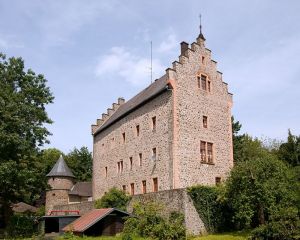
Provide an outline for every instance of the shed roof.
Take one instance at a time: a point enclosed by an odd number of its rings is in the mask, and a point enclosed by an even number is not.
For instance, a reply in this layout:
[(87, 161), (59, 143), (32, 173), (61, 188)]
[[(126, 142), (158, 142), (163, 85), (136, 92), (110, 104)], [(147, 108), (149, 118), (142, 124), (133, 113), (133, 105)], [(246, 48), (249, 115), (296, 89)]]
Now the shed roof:
[(58, 176), (65, 177), (74, 177), (74, 176), (72, 172), (67, 165), (62, 156), (61, 154), (59, 158), (52, 169), (46, 176), (49, 177), (54, 177)]
[(120, 106), (104, 124), (95, 132), (95, 136), (102, 131), (111, 125), (131, 112), (153, 98), (158, 95), (165, 90), (166, 90), (167, 82), (167, 75), (165, 74), (160, 78), (155, 81), (135, 96)]
[(77, 182), (71, 189), (69, 193), (69, 195), (75, 195), (79, 196), (88, 197), (92, 196), (92, 182)]
[(83, 232), (95, 224), (99, 221), (113, 212), (117, 211), (117, 212), (129, 215), (129, 214), (120, 210), (112, 208), (106, 208), (102, 209), (95, 209), (85, 214), (70, 224), (63, 228), (63, 231), (70, 231), (82, 233)]

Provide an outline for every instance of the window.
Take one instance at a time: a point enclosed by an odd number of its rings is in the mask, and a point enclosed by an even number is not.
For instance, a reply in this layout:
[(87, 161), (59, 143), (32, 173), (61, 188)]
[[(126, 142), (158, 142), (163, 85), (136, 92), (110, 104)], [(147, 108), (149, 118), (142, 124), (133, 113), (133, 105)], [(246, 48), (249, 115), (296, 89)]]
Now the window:
[(157, 160), (157, 153), (156, 148), (152, 148), (152, 159), (153, 161)]
[(131, 156), (129, 159), (130, 166), (130, 170), (132, 170), (133, 164), (133, 158)]
[(142, 166), (142, 153), (139, 153), (139, 166)]
[(105, 178), (107, 178), (108, 174), (108, 169), (109, 168), (105, 167)]
[(138, 138), (140, 133), (140, 129), (139, 125), (136, 125), (136, 135)]
[(221, 183), (221, 177), (216, 177), (215, 180), (216, 185), (222, 184)]
[(203, 127), (206, 128), (208, 127), (207, 124), (208, 117), (207, 116), (203, 116)]
[(207, 84), (208, 88), (209, 93), (211, 90), (211, 82), (209, 81), (207, 82), (208, 86)]
[(201, 82), (202, 90), (205, 90), (206, 92), (207, 88), (207, 77), (205, 75), (201, 75)]
[(152, 117), (152, 130), (155, 131), (156, 131), (156, 116)]
[(125, 133), (126, 132), (122, 133), (123, 143), (125, 143), (126, 139), (126, 137)]
[(134, 195), (134, 183), (131, 183), (130, 186), (131, 189), (130, 194), (133, 195)]
[(198, 88), (201, 88), (201, 79), (198, 75), (197, 80), (198, 78)]
[(118, 170), (118, 174), (121, 174), (123, 171), (123, 161), (119, 161), (118, 163), (117, 161)]
[(157, 192), (158, 190), (158, 179), (157, 178), (153, 178), (153, 192)]
[(201, 141), (200, 144), (200, 154), (201, 162), (204, 163), (213, 164), (213, 143), (205, 142), (206, 141)]
[(200, 150), (201, 162), (206, 162), (206, 142), (202, 141), (200, 143)]
[(207, 143), (207, 159), (208, 163), (213, 163), (213, 144), (211, 143)]
[(202, 56), (202, 64), (206, 63), (205, 62), (205, 58), (206, 57)]
[(126, 192), (126, 185), (123, 185), (122, 188), (123, 192)]
[(142, 193), (145, 194), (146, 192), (146, 180), (142, 181)]

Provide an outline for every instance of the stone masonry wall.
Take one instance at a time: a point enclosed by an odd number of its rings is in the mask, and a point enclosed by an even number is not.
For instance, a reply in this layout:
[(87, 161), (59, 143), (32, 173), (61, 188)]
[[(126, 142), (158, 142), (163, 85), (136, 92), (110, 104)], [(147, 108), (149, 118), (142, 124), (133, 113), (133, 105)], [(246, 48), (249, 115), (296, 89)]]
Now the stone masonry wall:
[(52, 178), (52, 177), (48, 179), (48, 184), (50, 185), (51, 189), (46, 192), (46, 203), (45, 207), (46, 215), (51, 209), (52, 211), (53, 206), (56, 205), (68, 204), (68, 193), (74, 183), (72, 178), (64, 177), (56, 177)]
[(70, 204), (58, 205), (53, 206), (53, 210), (79, 210), (79, 214), (82, 215), (94, 209), (94, 202), (92, 201), (88, 202), (86, 202)]
[[(193, 43), (190, 49), (180, 56), (180, 62), (173, 63), (173, 69), (168, 69), (169, 77), (173, 84), (173, 92), (175, 100), (174, 121), (174, 142), (176, 146), (174, 152), (174, 164), (177, 174), (174, 176), (175, 188), (183, 188), (198, 184), (211, 185), (215, 184), (216, 177), (226, 178), (233, 165), (231, 117), (232, 96), (228, 92), (227, 85), (222, 80), (222, 74), (216, 70), (216, 62), (211, 59), (211, 51), (204, 47), (204, 40), (198, 39), (198, 43)], [(209, 164), (201, 163), (200, 148), (200, 141), (213, 143), (213, 164)], [(202, 89), (198, 82), (198, 77), (205, 74), (210, 82), (210, 91)], [(208, 127), (204, 129), (202, 120), (203, 116), (208, 116)]]
[(140, 202), (145, 202), (154, 201), (163, 204), (164, 208), (164, 213), (162, 214), (168, 215), (172, 212), (175, 211), (183, 213), (185, 218), (185, 224), (187, 228), (187, 234), (198, 235), (202, 235), (206, 233), (206, 230), (204, 224), (200, 218), (195, 208), (192, 200), (185, 189), (177, 189), (171, 190), (162, 191), (155, 193), (150, 193), (138, 195), (134, 195), (128, 207), (128, 212), (132, 212), (133, 203), (137, 201)]
[[(172, 188), (172, 160), (171, 156), (172, 130), (172, 124), (171, 91), (166, 91), (151, 101), (147, 103), (97, 135), (94, 139), (93, 156), (93, 199), (95, 200), (99, 198), (112, 187), (122, 188), (125, 184), (128, 192), (130, 192), (130, 184), (134, 182), (135, 194), (142, 194), (142, 181), (146, 180), (146, 184), (147, 192), (153, 192), (153, 178), (158, 178), (158, 191)], [(151, 160), (152, 148), (156, 148), (157, 154), (157, 160)], [(118, 174), (118, 167), (117, 162), (123, 161), (123, 172)], [(156, 116), (156, 130), (152, 131), (152, 117)], [(136, 137), (136, 125), (139, 125), (139, 129), (140, 135)], [(142, 165), (139, 164), (139, 153), (142, 153)], [(132, 157), (133, 164), (130, 170), (130, 157)], [(124, 144), (122, 134), (125, 133), (126, 139)], [(105, 172), (105, 167), (107, 167), (107, 178)]]

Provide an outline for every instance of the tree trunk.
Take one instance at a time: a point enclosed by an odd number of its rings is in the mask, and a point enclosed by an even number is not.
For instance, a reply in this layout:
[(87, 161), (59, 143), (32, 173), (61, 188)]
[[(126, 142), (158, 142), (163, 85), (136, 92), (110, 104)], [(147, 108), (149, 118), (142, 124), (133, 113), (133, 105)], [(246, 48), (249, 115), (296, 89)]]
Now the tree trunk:
[(263, 207), (260, 203), (258, 206), (258, 219), (259, 225), (265, 224), (264, 207), (263, 209)]

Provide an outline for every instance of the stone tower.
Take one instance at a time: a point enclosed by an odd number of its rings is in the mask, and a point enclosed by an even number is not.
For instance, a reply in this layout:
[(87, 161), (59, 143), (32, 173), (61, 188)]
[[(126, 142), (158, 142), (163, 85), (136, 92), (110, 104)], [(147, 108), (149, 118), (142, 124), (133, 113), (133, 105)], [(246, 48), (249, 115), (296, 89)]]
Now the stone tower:
[(68, 194), (74, 183), (75, 178), (72, 172), (67, 165), (62, 156), (60, 156), (60, 157), (50, 172), (46, 175), (48, 180), (48, 184), (50, 185), (51, 189), (46, 192), (46, 204), (45, 209), (47, 215), (53, 208), (53, 206), (58, 205), (68, 204), (69, 200), (69, 198)]

